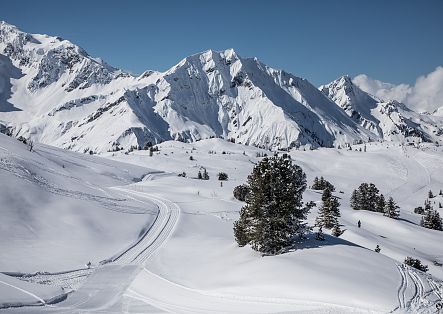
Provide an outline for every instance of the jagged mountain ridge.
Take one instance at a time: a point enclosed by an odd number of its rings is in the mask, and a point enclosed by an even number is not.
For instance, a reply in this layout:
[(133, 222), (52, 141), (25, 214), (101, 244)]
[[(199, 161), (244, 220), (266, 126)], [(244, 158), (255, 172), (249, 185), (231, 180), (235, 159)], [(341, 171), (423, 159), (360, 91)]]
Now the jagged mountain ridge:
[(439, 137), (443, 134), (443, 119), (436, 114), (420, 114), (413, 111), (403, 104), (394, 100), (383, 100), (367, 93), (354, 84), (349, 76), (343, 76), (328, 84), (319, 87), (320, 90), (346, 112), (349, 117), (366, 129), (370, 131), (376, 136), (385, 140), (402, 142), (409, 141), (422, 141), (431, 142), (438, 141)]
[(286, 148), (300, 145), (323, 146), (327, 147), (350, 144), (356, 141), (383, 140), (383, 134), (361, 124), (306, 80), (265, 65), (255, 58), (242, 58), (232, 49), (220, 52), (208, 51), (187, 57), (166, 72), (147, 71), (137, 77), (112, 67), (90, 56), (81, 48), (62, 38), (43, 35), (28, 34), (4, 22), (0, 22), (0, 69), (4, 69), (0, 75), (0, 121), (9, 126), (17, 136), (29, 137), (41, 142), (77, 151), (101, 152), (170, 140), (194, 141), (212, 137), (221, 137), (245, 144), (271, 148)]

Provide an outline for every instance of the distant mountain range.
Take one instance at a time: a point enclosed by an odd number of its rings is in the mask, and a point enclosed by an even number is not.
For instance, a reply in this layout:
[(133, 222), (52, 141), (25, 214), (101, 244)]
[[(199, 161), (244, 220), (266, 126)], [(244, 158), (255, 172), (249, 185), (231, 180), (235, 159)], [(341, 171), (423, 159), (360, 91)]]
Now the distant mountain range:
[(213, 137), (220, 137), (239, 143), (275, 149), (282, 149), (306, 145), (314, 147), (342, 147), (359, 142), (378, 141), (422, 141), (435, 142), (443, 140), (443, 109), (431, 114), (416, 113), (395, 100), (383, 100), (362, 91), (347, 75), (317, 89), (308, 81), (281, 70), (274, 69), (262, 63), (256, 58), (242, 58), (232, 49), (219, 52), (211, 50), (187, 57), (166, 72), (148, 71), (137, 77), (90, 56), (81, 48), (63, 38), (26, 33), (7, 23), (0, 21), (0, 129), (44, 143), (81, 152), (99, 152), (145, 146), (148, 142), (155, 143), (167, 140), (193, 141)]

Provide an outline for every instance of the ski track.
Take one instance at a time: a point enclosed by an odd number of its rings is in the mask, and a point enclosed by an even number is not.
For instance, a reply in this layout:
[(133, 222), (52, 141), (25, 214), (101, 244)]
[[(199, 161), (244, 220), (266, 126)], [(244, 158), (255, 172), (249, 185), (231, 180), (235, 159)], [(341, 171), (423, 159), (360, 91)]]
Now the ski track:
[(124, 204), (127, 198), (119, 198), (100, 196), (84, 192), (59, 188), (51, 184), (45, 179), (37, 174), (31, 172), (26, 168), (21, 165), (10, 160), (3, 160), (0, 164), (0, 170), (8, 171), (17, 177), (37, 185), (51, 193), (67, 197), (95, 202), (108, 209), (118, 212), (139, 214), (143, 214), (147, 211), (141, 211), (140, 208)]
[(43, 305), (47, 304), (46, 303), (46, 301), (42, 298), (26, 290), (16, 286), (8, 283), (1, 280), (0, 279), (0, 283), (11, 287), (24, 293), (34, 298), (40, 303)]
[[(68, 289), (72, 292), (78, 290), (94, 272), (108, 265), (144, 265), (167, 240), (171, 235), (179, 219), (180, 213), (180, 209), (178, 205), (158, 196), (154, 196), (143, 192), (137, 191), (137, 187), (133, 185), (110, 188), (121, 193), (128, 193), (134, 196), (130, 198), (146, 205), (153, 203), (158, 207), (158, 212), (155, 219), (136, 242), (120, 253), (115, 256), (101, 262), (99, 266), (92, 268), (87, 268), (70, 271), (53, 273), (44, 272), (40, 272), (33, 274), (8, 274), (21, 280), (41, 284), (45, 284), (57, 286)], [(86, 297), (84, 300), (68, 307), (60, 306), (55, 307), (61, 310), (73, 310), (78, 306), (85, 304), (90, 301), (90, 297)], [(43, 299), (36, 296), (29, 292), (23, 291), (37, 299), (43, 305), (49, 305)], [(31, 174), (28, 174), (27, 179), (30, 177), (35, 180)], [(25, 170), (21, 172), (26, 174)], [(151, 213), (146, 211), (145, 214)], [(152, 177), (147, 178), (152, 180)]]
[[(121, 252), (108, 259), (103, 261), (96, 267), (56, 273), (12, 274), (16, 278), (26, 281), (42, 284), (47, 284), (69, 289), (73, 291), (80, 289), (90, 275), (105, 265), (138, 265), (143, 266), (167, 241), (173, 232), (180, 215), (180, 209), (178, 205), (166, 199), (146, 193), (137, 189), (137, 185), (132, 184), (125, 186), (110, 188), (120, 193), (131, 199), (143, 204), (149, 204), (153, 203), (159, 208), (154, 220), (134, 243)], [(442, 301), (442, 284), (437, 282), (429, 275), (424, 274), (404, 265), (397, 265), (401, 280), (398, 290), (398, 306), (392, 312), (403, 311), (417, 313), (431, 313), (430, 308)], [(121, 209), (119, 202), (125, 199), (109, 197), (103, 197), (76, 191), (69, 191), (54, 187), (39, 176), (30, 172), (19, 164), (4, 159), (0, 165), (0, 169), (8, 171), (19, 177), (37, 184), (53, 193), (100, 202), (106, 207), (120, 207), (118, 211), (129, 213), (135, 213), (131, 209)], [(216, 295), (178, 285), (156, 275), (143, 268), (151, 277), (166, 282), (171, 286), (197, 294), (197, 299), (201, 297), (218, 302), (226, 301), (231, 302), (268, 304), (273, 303), (285, 303), (292, 304), (298, 300), (279, 300), (242, 296)], [(163, 303), (159, 300), (139, 293), (132, 289), (128, 289), (124, 296), (130, 299), (141, 301), (167, 311), (187, 313), (208, 313), (208, 308), (202, 309), (181, 304)], [(2, 283), (17, 289), (35, 298), (37, 303), (28, 305), (39, 305), (69, 312), (91, 300), (90, 296), (67, 307), (52, 305), (38, 296), (28, 291), (0, 281)], [(426, 182), (416, 192), (428, 187), (431, 181), (431, 176), (427, 168), (412, 155), (414, 162), (423, 169), (427, 177)], [(161, 172), (154, 172), (145, 176), (141, 181), (150, 181), (158, 177), (169, 175)], [(210, 313), (225, 313), (221, 310), (211, 309)], [(408, 180), (405, 183), (393, 189), (390, 194), (400, 189)], [(403, 164), (407, 175), (409, 175), (409, 168)], [(136, 212), (147, 215), (150, 211)], [(308, 303), (304, 302), (303, 307)]]
[(395, 308), (392, 312), (401, 311), (399, 312), (422, 313), (436, 313), (436, 305), (443, 302), (441, 291), (442, 287), (442, 283), (438, 283), (429, 275), (405, 265), (399, 265), (398, 263), (397, 267), (401, 277), (401, 282), (398, 291), (398, 298), (399, 306)]

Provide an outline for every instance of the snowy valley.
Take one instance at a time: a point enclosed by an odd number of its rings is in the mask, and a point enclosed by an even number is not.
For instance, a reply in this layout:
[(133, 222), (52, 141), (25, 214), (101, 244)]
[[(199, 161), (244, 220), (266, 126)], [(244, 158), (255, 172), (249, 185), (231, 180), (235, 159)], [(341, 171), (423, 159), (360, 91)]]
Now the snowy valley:
[[(422, 215), (415, 210), (426, 201), (442, 216), (443, 192), (443, 116), (438, 113), (420, 113), (395, 100), (379, 98), (363, 91), (347, 75), (317, 89), (307, 80), (266, 65), (255, 58), (243, 58), (231, 49), (219, 52), (211, 50), (190, 56), (165, 72), (147, 71), (136, 77), (90, 56), (81, 48), (61, 38), (26, 33), (7, 23), (0, 21), (0, 132), (0, 249), (0, 313), (403, 313), (437, 313), (443, 304), (443, 231), (421, 227)], [(245, 184), (254, 168), (273, 154), (286, 155), (306, 173), (307, 187), (303, 194), (303, 202), (312, 204), (306, 220), (311, 229), (306, 232), (304, 240), (282, 254), (270, 256), (254, 251), (249, 245), (238, 247), (232, 227), (245, 203), (232, 195), (235, 187)], [(363, 182), (374, 183), (386, 199), (391, 196), (399, 206), (399, 219), (392, 219), (380, 212), (352, 209), (351, 202), (352, 193)], [(340, 237), (323, 228), (323, 240), (319, 240), (316, 218), (322, 205), (322, 191), (312, 188), (315, 177), (323, 177), (334, 185), (333, 197), (340, 203)], [(426, 273), (403, 263), (406, 257), (416, 258), (429, 268)]]

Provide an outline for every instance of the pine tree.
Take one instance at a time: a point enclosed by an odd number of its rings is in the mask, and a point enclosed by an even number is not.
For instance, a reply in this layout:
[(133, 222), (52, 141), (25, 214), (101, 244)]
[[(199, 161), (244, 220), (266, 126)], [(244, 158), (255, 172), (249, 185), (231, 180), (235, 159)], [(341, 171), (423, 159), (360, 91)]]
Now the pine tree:
[(292, 244), (296, 236), (304, 233), (306, 216), (308, 211), (307, 207), (303, 207), (302, 195), (306, 188), (306, 176), (300, 167), (293, 164), (290, 158), (286, 153), (281, 156), (265, 157), (255, 166), (247, 182), (250, 189), (245, 205), (240, 212), (240, 217), (234, 226), (234, 235), (239, 245), (251, 244), (253, 249), (266, 254), (277, 254)]
[(339, 209), (340, 205), (336, 197), (332, 196), (331, 191), (327, 188), (323, 191), (322, 199), (323, 203), (319, 211), (318, 217), (316, 219), (316, 225), (322, 227), (329, 229), (333, 228), (334, 226), (338, 225), (338, 217), (340, 216)]
[(336, 224), (332, 229), (332, 233), (334, 236), (339, 237), (343, 232), (340, 227), (339, 224)]
[(428, 194), (428, 198), (430, 199), (434, 197), (432, 190), (429, 190)]
[(319, 181), (319, 185), (320, 189), (323, 189), (325, 185), (325, 180), (323, 176), (321, 176)]
[(368, 187), (367, 198), (366, 204), (367, 210), (371, 211), (375, 211), (377, 206), (377, 202), (379, 197), (378, 195), (379, 191), (377, 187), (372, 183), (370, 183)]
[(376, 210), (378, 212), (382, 212), (382, 214), (385, 210), (385, 206), (386, 204), (385, 199), (383, 194), (379, 194), (381, 195), (379, 196), (377, 201)]
[(319, 184), (319, 180), (317, 176), (314, 178), (314, 181), (312, 187), (313, 190), (317, 190), (320, 189)]
[(443, 231), (443, 223), (438, 212), (432, 208), (429, 203), (426, 204), (429, 204), (426, 208), (425, 206), (425, 211), (424, 215), (421, 220), (420, 225), (423, 227), (430, 229)]
[(352, 193), (351, 200), (351, 207), (356, 210), (378, 211), (380, 206), (379, 202), (381, 197), (378, 195), (379, 191), (377, 187), (373, 184), (363, 183)]
[(242, 185), (236, 186), (233, 191), (233, 194), (236, 199), (241, 201), (245, 201), (248, 196), (250, 189), (248, 185), (244, 184)]
[(399, 207), (395, 202), (392, 197), (389, 197), (389, 198), (385, 206), (384, 213), (384, 215), (390, 218), (397, 219), (398, 219), (399, 215)]
[(209, 180), (209, 176), (206, 169), (207, 168), (203, 168), (203, 172), (202, 177), (203, 180)]
[(359, 194), (358, 190), (354, 190), (351, 196), (350, 201), (350, 206), (355, 210), (361, 210), (360, 203), (360, 192)]

